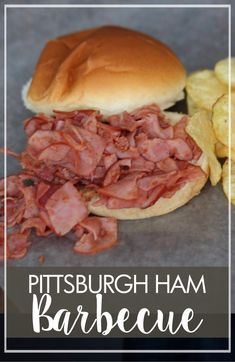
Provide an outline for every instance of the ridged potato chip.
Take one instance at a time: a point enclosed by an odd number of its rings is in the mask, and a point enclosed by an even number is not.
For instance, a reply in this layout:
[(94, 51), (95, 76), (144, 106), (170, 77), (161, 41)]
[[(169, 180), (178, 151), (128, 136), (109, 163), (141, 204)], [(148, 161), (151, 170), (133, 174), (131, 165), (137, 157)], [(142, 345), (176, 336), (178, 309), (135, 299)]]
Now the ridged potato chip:
[[(229, 130), (228, 115), (228, 95), (224, 95), (218, 99), (213, 108), (212, 117), (212, 121), (216, 137), (221, 143), (228, 147), (229, 145), (228, 128)], [(235, 93), (231, 93), (231, 146), (234, 151), (235, 149)]]
[[(229, 148), (218, 141), (215, 146), (216, 156), (219, 158), (228, 158), (229, 156)], [(231, 149), (231, 157), (232, 161), (234, 161), (235, 163), (235, 150)]]
[[(229, 83), (228, 78), (229, 80), (228, 67), (229, 67), (228, 63), (228, 58), (226, 58), (216, 63), (215, 68), (215, 72), (216, 76), (219, 80), (219, 81), (228, 86)], [(231, 87), (234, 88), (235, 88), (235, 58), (231, 58)]]
[(221, 166), (215, 155), (215, 149), (216, 139), (212, 125), (210, 120), (206, 111), (200, 111), (196, 113), (191, 117), (189, 117), (189, 121), (186, 127), (187, 132), (195, 141), (208, 158), (209, 167), (211, 184), (214, 186), (218, 183), (221, 177)]
[(220, 97), (228, 91), (228, 87), (223, 84), (219, 81), (215, 75), (214, 71), (210, 70), (203, 70), (192, 73), (187, 79), (186, 82), (186, 88), (188, 95), (193, 101), (197, 107), (202, 108), (208, 111), (212, 110), (214, 104), (217, 100)]
[[(228, 199), (229, 199), (229, 163), (227, 159), (223, 166), (222, 173), (222, 183), (224, 192)], [(231, 203), (235, 205), (235, 162), (231, 161)]]
[[(187, 104), (188, 112), (189, 116), (191, 116), (197, 112), (201, 110), (203, 110), (203, 108), (198, 107), (189, 95), (187, 95)], [(209, 118), (211, 118), (211, 112), (207, 111)]]
[(188, 114), (191, 116), (195, 113), (201, 110), (199, 109), (201, 108), (197, 107), (197, 106), (190, 96), (188, 94), (187, 98), (187, 102)]

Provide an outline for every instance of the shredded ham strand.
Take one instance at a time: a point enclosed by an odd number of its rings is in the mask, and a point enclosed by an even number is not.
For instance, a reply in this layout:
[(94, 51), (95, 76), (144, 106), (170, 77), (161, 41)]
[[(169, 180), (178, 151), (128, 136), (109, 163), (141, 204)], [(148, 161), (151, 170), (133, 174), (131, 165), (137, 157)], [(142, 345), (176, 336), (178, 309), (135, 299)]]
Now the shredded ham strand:
[[(85, 194), (95, 192), (99, 197), (96, 205), (104, 205), (108, 208), (145, 208), (155, 204), (160, 197), (169, 198), (187, 182), (200, 177), (204, 174), (201, 168), (193, 164), (199, 158), (202, 152), (191, 137), (186, 133), (187, 117), (183, 116), (175, 126), (171, 125), (167, 118), (155, 104), (138, 109), (131, 113), (126, 112), (109, 117), (106, 123), (102, 122), (102, 116), (99, 112), (91, 110), (78, 110), (70, 112), (54, 111), (55, 115), (50, 117), (43, 114), (39, 114), (28, 119), (24, 123), (25, 132), (28, 137), (26, 148), (21, 154), (5, 150), (10, 155), (20, 160), (23, 170), (20, 174), (7, 177), (7, 226), (16, 228), (8, 235), (7, 258), (19, 258), (25, 255), (30, 244), (29, 239), (31, 230), (35, 229), (37, 235), (44, 236), (54, 233), (61, 236), (73, 231), (75, 238), (74, 251), (78, 253), (89, 254), (104, 250), (116, 244), (117, 240), (117, 219), (89, 216), (87, 201)], [(4, 190), (4, 180), (0, 180), (0, 258), (3, 257)]]

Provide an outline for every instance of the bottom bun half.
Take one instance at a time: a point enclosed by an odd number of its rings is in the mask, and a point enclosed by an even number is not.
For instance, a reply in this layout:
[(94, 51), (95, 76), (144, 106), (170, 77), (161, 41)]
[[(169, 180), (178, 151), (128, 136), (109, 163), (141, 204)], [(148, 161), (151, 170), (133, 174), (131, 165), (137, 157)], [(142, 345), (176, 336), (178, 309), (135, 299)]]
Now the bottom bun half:
[[(142, 219), (166, 214), (184, 205), (194, 197), (198, 195), (203, 187), (206, 183), (208, 178), (209, 170), (208, 165), (208, 161), (206, 156), (203, 152), (200, 159), (194, 164), (200, 166), (203, 171), (204, 171), (205, 175), (192, 181), (189, 181), (170, 198), (165, 198), (161, 197), (155, 204), (145, 209), (137, 208), (110, 209), (105, 206), (94, 206), (95, 201), (99, 199), (98, 195), (93, 197), (90, 201), (88, 205), (89, 211), (94, 214), (99, 216), (114, 217), (121, 220), (129, 220)], [(182, 116), (181, 114), (166, 112), (167, 116), (170, 120), (172, 124), (176, 124)]]

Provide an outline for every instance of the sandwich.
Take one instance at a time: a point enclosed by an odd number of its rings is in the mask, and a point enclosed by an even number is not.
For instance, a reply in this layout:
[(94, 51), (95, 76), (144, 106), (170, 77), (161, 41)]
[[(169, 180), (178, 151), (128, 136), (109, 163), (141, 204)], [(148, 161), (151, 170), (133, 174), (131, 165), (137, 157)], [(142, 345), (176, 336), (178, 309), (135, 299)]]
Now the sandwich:
[[(116, 219), (130, 220), (158, 216), (172, 211), (185, 204), (198, 194), (207, 181), (209, 170), (208, 158), (206, 154), (187, 129), (189, 120), (187, 115), (165, 111), (179, 100), (183, 99), (186, 75), (185, 69), (179, 59), (166, 45), (151, 37), (133, 30), (111, 26), (104, 26), (66, 35), (49, 41), (41, 53), (32, 78), (23, 88), (22, 94), (25, 106), (36, 114), (25, 121), (24, 126), (28, 138), (26, 148), (18, 157), (23, 168), (24, 178), (33, 177), (33, 185), (39, 211), (35, 210), (36, 216), (46, 225), (41, 234), (52, 231), (59, 235), (64, 235), (74, 229), (78, 238), (74, 250), (83, 253), (97, 252), (113, 245), (116, 239)], [(28, 227), (24, 231), (34, 226), (27, 220)]]
[[(40, 57), (32, 79), (24, 88), (23, 94), (26, 107), (32, 111), (52, 115), (54, 110), (62, 112), (73, 112), (76, 124), (76, 112), (87, 110), (95, 111), (86, 117), (84, 128), (89, 129), (88, 125), (95, 118), (98, 125), (93, 142), (98, 135), (104, 142), (107, 135), (109, 142), (102, 146), (102, 150), (93, 165), (84, 176), (91, 183), (99, 179), (98, 194), (93, 198), (101, 199), (100, 203), (91, 201), (89, 206), (92, 213), (104, 216), (113, 216), (119, 219), (134, 219), (160, 215), (173, 210), (186, 203), (200, 191), (207, 179), (207, 160), (185, 131), (187, 117), (180, 114), (163, 112), (183, 97), (186, 74), (184, 67), (174, 53), (161, 42), (139, 32), (118, 27), (105, 26), (59, 37), (47, 43)], [(144, 192), (149, 192), (153, 201), (145, 203), (140, 201), (143, 192), (134, 188), (144, 184)], [(130, 194), (121, 196), (120, 188), (130, 188)], [(103, 177), (97, 177), (98, 170), (106, 164)], [(169, 181), (170, 189), (161, 190)], [(112, 172), (113, 179), (108, 180)], [(153, 196), (156, 191), (156, 202)], [(105, 121), (104, 126), (99, 123)]]

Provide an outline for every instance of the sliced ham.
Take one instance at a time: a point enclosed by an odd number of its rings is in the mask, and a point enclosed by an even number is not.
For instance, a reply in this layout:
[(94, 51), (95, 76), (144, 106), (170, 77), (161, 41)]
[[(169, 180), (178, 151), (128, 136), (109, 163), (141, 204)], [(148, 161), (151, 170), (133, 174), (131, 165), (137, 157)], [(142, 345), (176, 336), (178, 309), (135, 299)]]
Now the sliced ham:
[(131, 166), (131, 159), (123, 159), (118, 161), (111, 166), (107, 172), (103, 181), (103, 186), (105, 187), (109, 185), (117, 182), (120, 176), (121, 172), (121, 167), (126, 167), (129, 169)]
[[(203, 170), (190, 161), (197, 160), (201, 155), (201, 150), (190, 136), (186, 133), (187, 117), (184, 117), (173, 127), (157, 105), (150, 105), (131, 112), (109, 117), (108, 123), (101, 122), (102, 116), (99, 112), (92, 110), (77, 110), (69, 112), (55, 111), (55, 115), (50, 117), (42, 114), (37, 115), (25, 121), (25, 131), (28, 137), (26, 149), (20, 154), (6, 150), (4, 151), (19, 159), (24, 171), (17, 175), (9, 177), (7, 181), (7, 227), (15, 227), (19, 229), (9, 236), (8, 257), (16, 258), (25, 256), (29, 245), (28, 238), (31, 230), (35, 229), (37, 235), (45, 236), (52, 232), (62, 236), (72, 231), (77, 240), (73, 251), (87, 254), (101, 251), (115, 244), (117, 240), (117, 221), (109, 218), (88, 217), (88, 203), (97, 193), (100, 198), (95, 202), (96, 206), (104, 205), (109, 209), (126, 208), (146, 208), (152, 206), (162, 197), (171, 197), (188, 182), (204, 176)], [(0, 256), (3, 256), (4, 188), (4, 181), (0, 180)]]
[(26, 255), (28, 248), (31, 244), (28, 240), (29, 236), (29, 232), (28, 230), (24, 232), (14, 232), (7, 236), (7, 257), (10, 259), (18, 259), (22, 258)]
[(29, 139), (28, 142), (28, 148), (30, 152), (32, 152), (33, 155), (39, 153), (49, 146), (53, 143), (57, 143), (62, 142), (62, 138), (60, 134), (56, 131), (46, 130), (40, 130), (42, 129), (38, 130), (34, 133), (32, 135)]
[[(7, 190), (7, 195), (10, 197), (14, 197), (18, 195), (19, 195), (20, 191), (18, 185), (18, 180), (17, 176), (13, 175), (12, 176), (8, 176), (6, 182)], [(1, 179), (0, 182), (0, 196), (3, 196), (4, 194), (4, 179)]]
[[(87, 176), (91, 174), (94, 170), (97, 165), (97, 161), (95, 151), (93, 147), (88, 143), (85, 143), (83, 139), (79, 140), (75, 140), (70, 134), (63, 133), (63, 136), (65, 140), (66, 140), (70, 147), (70, 150), (68, 154), (67, 152), (67, 157), (68, 161), (72, 162), (72, 167), (70, 167), (70, 170), (72, 170), (78, 175), (83, 176)], [(65, 159), (60, 162), (64, 164)], [(71, 154), (73, 155), (71, 158)], [(81, 138), (80, 134), (79, 135)]]
[(167, 144), (169, 148), (170, 152), (170, 155), (175, 157), (177, 159), (182, 160), (191, 161), (193, 157), (193, 153), (190, 147), (187, 143), (187, 142), (180, 138), (174, 138), (176, 139), (168, 140), (167, 139)]
[(117, 219), (112, 218), (89, 217), (79, 224), (86, 231), (82, 233), (80, 232), (81, 236), (75, 244), (73, 249), (76, 253), (87, 254), (91, 254), (103, 251), (112, 247), (117, 243)]
[[(137, 161), (142, 156), (148, 161), (155, 163), (169, 157), (181, 160), (199, 159), (200, 155), (198, 148), (185, 131), (187, 120), (185, 116), (173, 127), (167, 123), (167, 118), (161, 112), (158, 106), (150, 105), (129, 113), (125, 112), (120, 115), (111, 116), (108, 120), (109, 124), (100, 122), (101, 115), (94, 111), (90, 110), (67, 112), (56, 112), (56, 117), (39, 116), (37, 128), (29, 138), (28, 143), (28, 151), (32, 158), (27, 160), (26, 155), (22, 155), (22, 163), (25, 168), (30, 168), (40, 177), (49, 181), (60, 178), (65, 180), (70, 178), (76, 180), (76, 176), (83, 177), (92, 181), (100, 169), (96, 169), (100, 162), (104, 162), (105, 157), (114, 156), (118, 159), (130, 158)], [(50, 124), (49, 129), (45, 129), (46, 123)], [(42, 161), (48, 166), (50, 170), (43, 166)], [(34, 117), (34, 124), (38, 118)], [(38, 158), (33, 160), (32, 156)]]
[(125, 151), (117, 150), (116, 155), (117, 153), (118, 158), (123, 159), (125, 158), (138, 159), (138, 158), (140, 155), (140, 154), (137, 148), (134, 148), (130, 147), (129, 149)]
[(98, 112), (94, 112), (88, 116), (83, 117), (81, 123), (84, 128), (90, 132), (94, 133), (95, 135), (97, 132), (97, 125), (98, 121), (97, 120)]
[(99, 217), (89, 217), (87, 218), (81, 222), (80, 222), (79, 226), (83, 227), (87, 232), (92, 234), (95, 241), (96, 240), (97, 240), (100, 234), (101, 230), (101, 226), (102, 226), (101, 222), (101, 218)]
[(88, 213), (87, 207), (85, 201), (84, 201), (80, 192), (78, 192), (71, 182), (67, 182), (56, 191), (52, 194), (45, 204), (45, 208), (48, 212), (49, 218), (54, 230), (57, 235), (64, 235), (70, 231), (75, 225), (87, 217)]
[(145, 117), (145, 122), (142, 128), (147, 135), (152, 139), (155, 138), (168, 139), (172, 139), (174, 135), (174, 130), (172, 126), (167, 126), (166, 128), (162, 128), (160, 125), (158, 117), (156, 114), (150, 114)]
[[(110, 197), (106, 199), (101, 199), (100, 201), (101, 205), (102, 203), (109, 209), (116, 209), (131, 208), (140, 207), (136, 204), (138, 204), (138, 202), (144, 202), (146, 199), (146, 194), (142, 195), (140, 195), (137, 199), (131, 200), (127, 200), (121, 199), (117, 197)], [(99, 206), (99, 205), (100, 204), (96, 205)]]
[(52, 231), (46, 232), (46, 230), (47, 224), (39, 217), (33, 217), (24, 221), (21, 226), (21, 233), (24, 233), (26, 230), (34, 228), (36, 229), (36, 234), (39, 236), (43, 236), (47, 235)]
[[(60, 120), (67, 119), (72, 119), (77, 117), (81, 112), (79, 110), (75, 110), (73, 111), (67, 112), (56, 110), (54, 110), (54, 112), (56, 119)], [(89, 111), (89, 115), (91, 112), (93, 111)], [(83, 114), (85, 111), (84, 109)]]
[(128, 138), (124, 136), (116, 136), (113, 141), (114, 141), (115, 146), (118, 150), (122, 151), (126, 151), (128, 150), (130, 145), (129, 144)]
[(81, 176), (88, 177), (92, 174), (96, 167), (98, 163), (97, 160), (95, 156), (95, 150), (88, 144), (83, 150), (78, 153), (77, 152), (78, 161), (78, 165), (77, 174)]
[[(61, 176), (63, 174), (65, 179), (69, 180), (75, 175), (80, 176), (81, 171), (81, 167), (82, 167), (80, 162), (79, 155), (75, 150), (67, 145), (63, 144), (53, 144), (42, 151), (39, 156), (38, 159), (43, 162), (48, 169), (52, 169), (54, 172), (54, 176), (58, 175), (58, 171)], [(63, 171), (68, 171), (68, 176), (66, 172)], [(74, 174), (71, 177), (71, 173)]]
[(156, 187), (149, 193), (143, 190), (139, 190), (137, 199), (131, 200), (126, 200), (115, 197), (111, 197), (107, 200), (106, 201), (106, 206), (110, 209), (134, 208), (144, 208), (142, 209), (152, 206), (164, 193), (165, 187), (164, 185), (160, 185)]
[(189, 164), (188, 163), (188, 167), (181, 170), (181, 177), (185, 179), (185, 181), (189, 182), (192, 181), (196, 180), (196, 179), (204, 176), (205, 178), (206, 176), (204, 172), (201, 168), (201, 167), (195, 165)]
[(193, 139), (189, 136), (187, 138), (187, 143), (191, 149), (193, 154), (193, 158), (194, 160), (198, 160), (200, 157), (202, 153), (201, 149), (199, 147)]
[(51, 187), (50, 185), (42, 181), (40, 182), (39, 182), (36, 193), (36, 199), (37, 203), (39, 203), (41, 198), (44, 196)]
[(107, 170), (118, 160), (116, 155), (115, 154), (111, 154), (111, 155), (104, 156), (103, 160), (106, 171)]
[(24, 169), (31, 172), (38, 177), (49, 182), (52, 182), (54, 178), (54, 171), (55, 171), (53, 167), (48, 168), (46, 164), (42, 162), (41, 162), (34, 157), (32, 157), (32, 155), (25, 151), (26, 152), (22, 152), (21, 157), (21, 164), (23, 168)]
[(0, 153), (4, 153), (8, 155), (9, 156), (16, 158), (18, 160), (22, 159), (21, 158), (21, 155), (20, 154), (8, 149), (9, 148), (0, 147)]
[(176, 163), (179, 170), (183, 170), (187, 168), (188, 166), (188, 162), (187, 161), (179, 160), (175, 160)]
[(121, 130), (117, 128), (113, 127), (108, 124), (102, 122), (98, 122), (97, 126), (98, 128), (97, 132), (104, 140), (109, 141), (115, 137), (120, 135), (121, 134)]
[(148, 140), (147, 134), (143, 132), (139, 132), (135, 137), (135, 139), (137, 147), (140, 147), (143, 143), (144, 142), (147, 140)]
[[(65, 142), (76, 151), (79, 152), (86, 148), (86, 145), (80, 134), (76, 131), (76, 134), (74, 131), (71, 135), (71, 132), (66, 130), (67, 131), (62, 131), (61, 134), (62, 135)], [(73, 126), (73, 130), (76, 130), (75, 126), (74, 128)], [(71, 125), (70, 129), (72, 127)]]
[(146, 160), (141, 156), (138, 157), (140, 158), (134, 159), (131, 162), (131, 167), (129, 171), (132, 172), (150, 172), (154, 170), (155, 166), (154, 162)]
[(29, 186), (27, 187), (22, 187), (21, 190), (24, 196), (25, 206), (24, 218), (26, 219), (37, 216), (39, 211), (37, 206), (36, 199), (36, 190), (34, 186)]
[(48, 160), (54, 162), (58, 162), (64, 159), (70, 150), (71, 149), (68, 145), (61, 143), (54, 143), (43, 150), (39, 155), (38, 159), (41, 160)]
[(189, 165), (188, 167), (181, 170), (180, 171), (173, 180), (169, 180), (172, 181), (169, 183), (167, 191), (164, 193), (163, 197), (166, 198), (171, 198), (178, 190), (184, 186), (187, 182), (194, 181), (198, 178), (205, 176), (206, 178), (206, 176), (200, 167), (192, 165)]
[(136, 120), (139, 120), (149, 115), (150, 114), (156, 114), (158, 117), (161, 113), (161, 111), (158, 105), (153, 104), (148, 106), (142, 107), (137, 109), (130, 113)]
[(174, 159), (169, 157), (165, 159), (157, 162), (156, 165), (158, 169), (162, 171), (167, 173), (171, 171), (175, 171), (179, 169), (179, 167), (177, 161)]
[[(26, 207), (24, 198), (7, 198), (6, 202), (7, 208), (7, 225), (9, 228), (21, 223), (23, 219), (25, 213)], [(4, 206), (2, 201), (2, 215), (0, 219), (3, 224), (4, 220), (4, 215), (3, 210), (4, 212)]]
[(136, 146), (136, 140), (135, 138), (137, 134), (137, 129), (136, 131), (130, 132), (126, 135), (126, 137), (128, 140), (129, 146), (133, 148), (136, 148), (137, 144)]
[(134, 117), (132, 117), (129, 113), (125, 112), (122, 112), (124, 113), (118, 115), (114, 115), (108, 118), (108, 121), (111, 126), (132, 132), (143, 123), (139, 123), (135, 121)]
[(35, 186), (38, 182), (38, 177), (30, 172), (29, 173), (25, 172), (23, 172), (17, 175), (18, 182), (17, 180), (17, 183), (19, 188), (21, 191), (21, 187)]
[(180, 138), (187, 142), (188, 145), (191, 149), (193, 154), (193, 158), (194, 160), (198, 160), (200, 158), (201, 154), (202, 153), (200, 149), (197, 145), (195, 141), (186, 133), (186, 127), (188, 120), (186, 116), (183, 116), (181, 120), (174, 126), (174, 138)]
[(153, 162), (157, 162), (166, 158), (170, 156), (170, 148), (167, 141), (157, 138), (149, 140), (147, 140), (143, 141), (139, 147), (140, 154), (146, 159)]
[(168, 173), (163, 173), (155, 175), (143, 177), (144, 178), (139, 179), (137, 183), (139, 188), (145, 191), (149, 191), (156, 187), (160, 185), (165, 185), (166, 187), (168, 182), (175, 174), (176, 176), (177, 171), (172, 171)]
[[(71, 125), (70, 130), (72, 129), (74, 134), (77, 138), (77, 140), (70, 138), (70, 145), (76, 149), (77, 153), (77, 157), (79, 160), (79, 165), (77, 171), (78, 174), (82, 176), (87, 176), (92, 173), (100, 161), (104, 151), (106, 143), (99, 135), (82, 128), (77, 128)], [(67, 141), (69, 136), (67, 135)], [(64, 135), (65, 138), (65, 132)]]
[(154, 188), (149, 194), (148, 192), (148, 196), (145, 201), (142, 205), (139, 206), (142, 208), (146, 208), (151, 206), (155, 204), (164, 194), (164, 192), (166, 189), (165, 185), (161, 184), (160, 184)]
[(132, 174), (134, 175), (129, 175), (125, 177), (119, 181), (115, 183), (102, 188), (98, 188), (97, 192), (102, 195), (112, 197), (117, 197), (126, 200), (132, 200), (138, 197), (138, 193), (137, 180), (142, 175), (140, 174)]
[(74, 235), (78, 240), (81, 238), (85, 231), (85, 230), (81, 225), (77, 224), (73, 229)]
[(105, 149), (105, 152), (110, 154), (114, 154), (120, 159), (126, 158), (137, 159), (140, 155), (140, 154), (137, 148), (130, 147), (126, 150), (122, 150), (116, 147), (114, 143), (108, 143)]
[(47, 201), (61, 186), (61, 185), (52, 184), (52, 185), (42, 182), (41, 181), (38, 185), (36, 192), (36, 202), (39, 208), (39, 209), (44, 208), (45, 205)]
[(90, 144), (90, 145), (93, 149), (95, 153), (95, 157), (97, 165), (100, 160), (104, 151), (106, 144), (105, 140), (100, 136), (97, 134), (95, 134), (85, 129), (81, 128), (80, 127), (79, 131), (81, 135), (86, 142)]
[[(7, 185), (7, 195), (6, 199), (7, 215), (7, 223), (8, 227), (12, 227), (17, 224), (22, 223), (20, 222), (25, 218), (36, 215), (38, 212), (37, 206), (35, 200), (35, 188), (32, 186), (36, 181), (35, 177), (23, 173), (19, 175), (9, 176), (6, 181)], [(1, 206), (1, 214), (0, 219), (2, 223), (4, 220), (4, 193), (2, 193)]]
[[(102, 183), (102, 181), (106, 173), (106, 170), (104, 166), (97, 166), (93, 173), (90, 177), (93, 182), (98, 183)], [(89, 183), (88, 181), (87, 183)]]
[(51, 117), (47, 116), (43, 114), (39, 114), (37, 115), (25, 120), (24, 125), (24, 129), (27, 135), (30, 136), (38, 130), (40, 129), (45, 130), (52, 130), (54, 122), (54, 119)]
[(98, 117), (99, 113), (97, 111), (93, 110), (86, 109), (84, 110), (76, 110), (68, 112), (54, 110), (55, 118), (58, 120), (70, 119), (73, 121), (81, 121), (85, 118), (87, 121), (91, 115), (91, 118), (95, 113)]
[(176, 125), (174, 125), (174, 138), (180, 138), (184, 140), (188, 139), (187, 138), (187, 134), (186, 131), (185, 131), (188, 120), (189, 119), (185, 116), (184, 115)]

